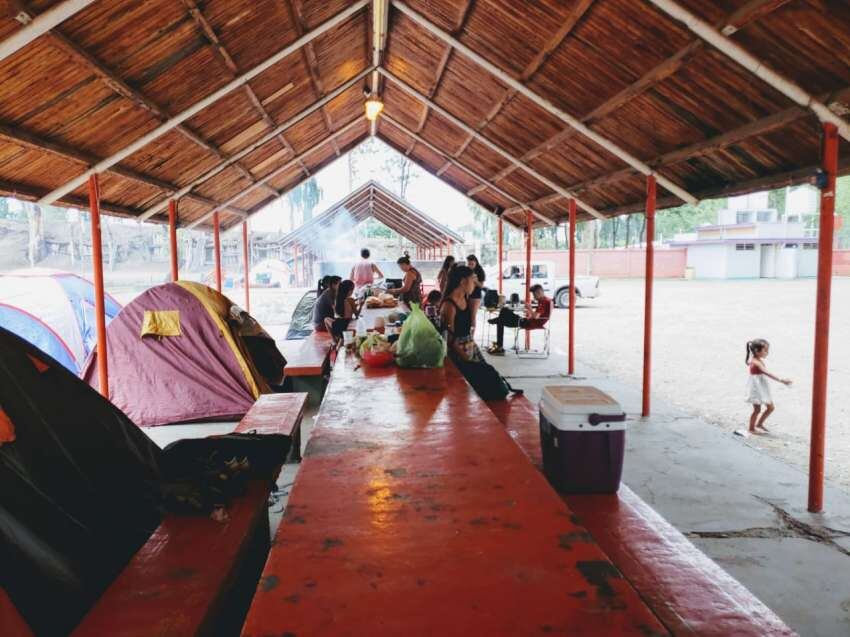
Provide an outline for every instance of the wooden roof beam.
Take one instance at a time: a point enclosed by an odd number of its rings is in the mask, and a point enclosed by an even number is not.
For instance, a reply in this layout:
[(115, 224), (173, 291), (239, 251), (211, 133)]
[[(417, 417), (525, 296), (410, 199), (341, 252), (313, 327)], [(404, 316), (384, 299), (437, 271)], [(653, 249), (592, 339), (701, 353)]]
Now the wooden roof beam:
[(333, 139), (337, 138), (346, 133), (357, 125), (362, 124), (363, 118), (357, 117), (345, 126), (341, 128), (330, 136), (321, 140), (310, 148), (260, 179), (254, 184), (230, 198), (223, 204), (206, 213), (201, 217), (193, 221), (188, 228), (193, 228), (210, 217), (216, 212), (227, 206), (232, 205), (241, 198), (256, 189), (261, 187), (270, 180), (295, 166), (311, 153), (320, 148)]
[[(445, 158), (450, 166), (455, 166), (486, 186), (507, 199), (517, 204), (517, 208), (524, 210), (528, 209), (540, 220), (550, 225), (555, 224), (549, 218), (535, 210), (518, 199), (484, 178), (474, 171), (466, 167), (453, 158), (446, 152), (438, 148), (413, 131), (407, 128), (402, 124), (390, 117), (385, 115), (382, 119), (397, 128), (420, 144)], [(470, 196), (460, 191), (464, 196), (470, 199), (479, 206)]]
[(654, 171), (646, 164), (623, 149), (615, 143), (588, 127), (576, 118), (562, 110), (547, 99), (542, 97), (465, 45), (398, 0), (392, 0), (394, 6), (416, 22), (426, 30), (456, 48), (472, 61), (540, 107), (561, 120), (595, 143), (627, 164), (646, 175), (655, 175), (657, 183), (684, 201), (695, 204), (698, 199), (670, 180)]
[(459, 235), (446, 226), (440, 223), (422, 211), (406, 200), (393, 193), (379, 183), (374, 181), (370, 181), (372, 198), (389, 203), (393, 206), (400, 207), (405, 211), (418, 217), (435, 229), (437, 232), (450, 238), (456, 242), (462, 241), (463, 237)]
[[(670, 57), (662, 61), (631, 84), (627, 86), (581, 118), (581, 122), (588, 125), (609, 115), (627, 103), (673, 75), (688, 63), (704, 46), (703, 40), (695, 39)], [(761, 18), (791, 0), (752, 0), (727, 17), (723, 22), (723, 30), (733, 32)], [(525, 161), (530, 161), (562, 144), (577, 134), (575, 129), (567, 128), (529, 151), (521, 158)], [(517, 168), (508, 166), (493, 177), (493, 182), (498, 182), (512, 173)], [(474, 188), (468, 194), (473, 195), (477, 193)]]
[(473, 129), (468, 125), (420, 93), (415, 89), (382, 67), (379, 71), (407, 93), (420, 101), (428, 103), (431, 108), (459, 128), (502, 157), (520, 168), (548, 187), (566, 197), (574, 198), (580, 207), (595, 216), (599, 215), (598, 211), (562, 186), (546, 177), (536, 170)]
[[(440, 87), (444, 74), (445, 70), (454, 50), (452, 46), (447, 45), (438, 63), (434, 80), (426, 93), (429, 99), (434, 97)], [(469, 16), (475, 3), (475, 0), (466, 0), (458, 20), (451, 32), (454, 37), (458, 37), (462, 32)], [(430, 112), (429, 107), (425, 103), (415, 130), (416, 133), (421, 133), (425, 126)], [(416, 143), (415, 138), (404, 154), (408, 155), (412, 151)]]
[[(197, 186), (207, 181), (224, 170), (234, 162), (254, 151), (276, 137), (277, 134), (295, 125), (320, 108), (359, 82), (373, 70), (369, 67), (358, 74), (329, 93), (323, 98), (315, 102), (272, 130), (262, 137), (233, 155), (228, 160), (221, 162), (177, 191), (173, 198), (179, 198), (187, 195)], [(167, 208), (168, 199), (166, 198), (147, 209), (142, 216), (142, 221)]]
[[(372, 20), (371, 26), (372, 46), (372, 66), (376, 69), (381, 65), (385, 50), (388, 32), (388, 22), (389, 6), (390, 0), (372, 0), (372, 8), (371, 12)], [(374, 97), (380, 95), (380, 76), (376, 70), (373, 70), (371, 81), (371, 92)], [(377, 129), (377, 118), (370, 122), (370, 135), (374, 136)]]
[[(34, 187), (0, 180), (0, 195), (14, 198), (25, 201), (37, 202), (44, 195), (45, 191)], [(112, 215), (130, 218), (138, 218), (139, 210), (101, 200), (100, 206), (101, 210)], [(78, 197), (74, 195), (67, 195), (57, 201), (57, 205), (83, 210), (89, 210), (89, 201), (87, 197)]]
[(369, 0), (358, 0), (347, 8), (326, 21), (315, 29), (290, 44), (225, 85), (168, 120), (153, 130), (143, 135), (91, 168), (53, 190), (39, 201), (43, 204), (50, 204), (84, 184), (91, 175), (101, 172), (128, 157), (211, 105), (293, 53), (309, 42), (339, 25), (364, 8)]
[(57, 4), (38, 16), (29, 20), (23, 18), (18, 20), (26, 24), (0, 43), (0, 62), (31, 42), (49, 31), (94, 2), (94, 0), (66, 0)]
[(799, 85), (765, 65), (763, 61), (754, 56), (741, 46), (706, 22), (673, 0), (648, 0), (654, 5), (672, 18), (682, 23), (695, 34), (767, 84), (800, 106), (811, 109), (821, 121), (834, 124), (838, 129), (839, 135), (850, 142), (850, 123), (834, 113), (822, 102), (807, 92)]

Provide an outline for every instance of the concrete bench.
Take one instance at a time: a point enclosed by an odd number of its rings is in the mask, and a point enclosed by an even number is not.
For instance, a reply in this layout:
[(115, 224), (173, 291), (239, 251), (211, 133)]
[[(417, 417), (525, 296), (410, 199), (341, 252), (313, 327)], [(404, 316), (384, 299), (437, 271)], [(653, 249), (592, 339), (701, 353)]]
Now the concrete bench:
[(620, 574), (504, 431), (492, 413), (449, 362), (444, 369), (369, 368), (345, 355), (337, 362), (243, 631), (243, 635), (501, 635), (559, 633), (598, 635), (667, 635), (662, 625)]
[[(648, 605), (674, 635), (698, 635), (702, 637), (756, 637), (796, 635), (776, 615), (743, 586), (704, 554), (625, 485), (621, 485), (618, 493), (611, 495), (565, 495), (561, 497), (623, 575), (635, 588)], [(513, 439), (538, 469), (542, 470), (538, 408), (524, 396), (513, 396), (506, 400), (487, 403)]]
[[(228, 506), (228, 520), (219, 523), (206, 516), (184, 516), (168, 515), (85, 617), (73, 633), (74, 637), (146, 637), (150, 635), (176, 637), (237, 634), (243, 621), (269, 549), (268, 499), (271, 487), (267, 481), (251, 481), (245, 493)], [(307, 394), (263, 394), (240, 423), (235, 431), (292, 436), (292, 448), (300, 449), (300, 426)]]

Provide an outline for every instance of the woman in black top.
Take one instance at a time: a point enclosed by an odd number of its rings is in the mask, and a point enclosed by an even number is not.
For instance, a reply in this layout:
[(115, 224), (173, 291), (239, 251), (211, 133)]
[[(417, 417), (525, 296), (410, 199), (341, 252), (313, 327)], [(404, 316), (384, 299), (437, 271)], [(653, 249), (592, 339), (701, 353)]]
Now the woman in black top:
[(470, 300), (472, 331), (475, 331), (477, 312), (482, 302), (484, 282), (486, 278), (484, 270), (474, 253), (467, 256), (467, 266), (472, 271), (475, 276), (474, 288), (469, 298)]
[(472, 354), (472, 344), (471, 335), (472, 331), (471, 306), (468, 296), (474, 289), (475, 275), (471, 269), (462, 265), (457, 265), (450, 272), (441, 308), (441, 323), (446, 334), (450, 353), (464, 361), (470, 360)]
[(401, 301), (409, 306), (413, 303), (421, 305), (422, 301), (421, 292), (422, 277), (418, 270), (413, 267), (408, 256), (402, 256), (396, 261), (404, 275), (402, 287), (387, 290), (389, 293), (398, 296)]

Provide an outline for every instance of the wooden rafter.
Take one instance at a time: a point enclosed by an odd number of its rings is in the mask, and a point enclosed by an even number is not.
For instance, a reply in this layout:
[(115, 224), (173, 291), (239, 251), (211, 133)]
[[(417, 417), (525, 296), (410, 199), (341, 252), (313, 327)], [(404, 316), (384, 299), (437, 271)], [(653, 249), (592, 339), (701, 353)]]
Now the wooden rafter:
[[(695, 39), (668, 58), (659, 63), (634, 82), (611, 97), (581, 118), (581, 122), (588, 125), (600, 120), (676, 73), (694, 58), (696, 54), (706, 48), (703, 40)], [(751, 0), (728, 16), (720, 26), (724, 33), (728, 30), (732, 33), (761, 18), (785, 4), (791, 0)], [(567, 128), (523, 155), (523, 161), (531, 161), (565, 142), (578, 134), (573, 128)], [(502, 180), (515, 170), (515, 166), (508, 166), (493, 177), (494, 183)], [(628, 169), (629, 174), (633, 174), (634, 170)], [(468, 194), (475, 194), (474, 189)]]
[[(520, 75), (519, 81), (527, 84), (569, 35), (596, 0), (580, 0), (574, 6), (558, 30), (549, 40), (526, 67)], [(473, 128), (479, 132), (486, 128), (501, 111), (517, 94), (516, 90), (509, 87), (484, 118)], [(456, 158), (464, 153), (473, 140), (473, 136), (468, 136), (454, 154)], [(444, 165), (436, 174), (441, 175), (448, 167)]]
[[(444, 75), (444, 72), (453, 54), (453, 46), (447, 45), (438, 63), (434, 80), (426, 93), (429, 99), (433, 98), (439, 89)], [(458, 20), (451, 32), (454, 37), (458, 37), (462, 32), (475, 3), (475, 0), (466, 0), (461, 12)], [(423, 108), (415, 130), (417, 134), (422, 132), (427, 122), (430, 110), (427, 104), (423, 104)], [(405, 155), (409, 155), (412, 151), (416, 143), (414, 138), (410, 146), (406, 150)]]
[[(183, 0), (193, 20), (230, 73), (231, 78), (239, 77), (240, 73), (238, 67), (207, 19), (195, 0)], [(274, 129), (276, 124), (260, 101), (250, 84), (245, 83), (242, 88), (254, 108), (269, 128)], [(251, 172), (239, 162), (234, 162), (234, 167), (253, 184), (258, 181)], [(281, 133), (277, 138), (289, 155), (295, 155), (294, 149)], [(223, 154), (218, 159), (227, 159)], [(301, 168), (306, 171), (306, 166)]]

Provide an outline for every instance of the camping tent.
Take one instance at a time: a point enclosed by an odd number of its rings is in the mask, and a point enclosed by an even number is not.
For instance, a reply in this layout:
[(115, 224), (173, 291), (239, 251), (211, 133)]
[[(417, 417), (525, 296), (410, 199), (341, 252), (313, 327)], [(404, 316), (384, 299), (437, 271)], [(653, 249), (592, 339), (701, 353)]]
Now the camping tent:
[[(16, 270), (0, 277), (0, 326), (20, 336), (54, 358), (75, 374), (79, 373), (95, 342), (94, 288), (91, 282), (72, 273), (43, 269)], [(107, 295), (105, 306), (106, 321), (111, 321), (122, 308), (112, 297)]]
[[(251, 317), (218, 292), (199, 283), (181, 281), (154, 287), (141, 294), (124, 308), (107, 329), (107, 352), (110, 400), (141, 427), (211, 419), (235, 419), (243, 416), (259, 395), (271, 391), (269, 383), (281, 383), (285, 361), (272, 340)], [(100, 386), (97, 375), (97, 349), (87, 361), (82, 374), (83, 379), (94, 387)]]
[[(37, 635), (66, 635), (160, 522), (158, 487), (160, 450), (117, 409), (58, 362), (7, 330), (0, 329), (0, 526), (0, 594), (5, 588), (13, 603)], [(0, 634), (6, 624), (0, 612)]]

